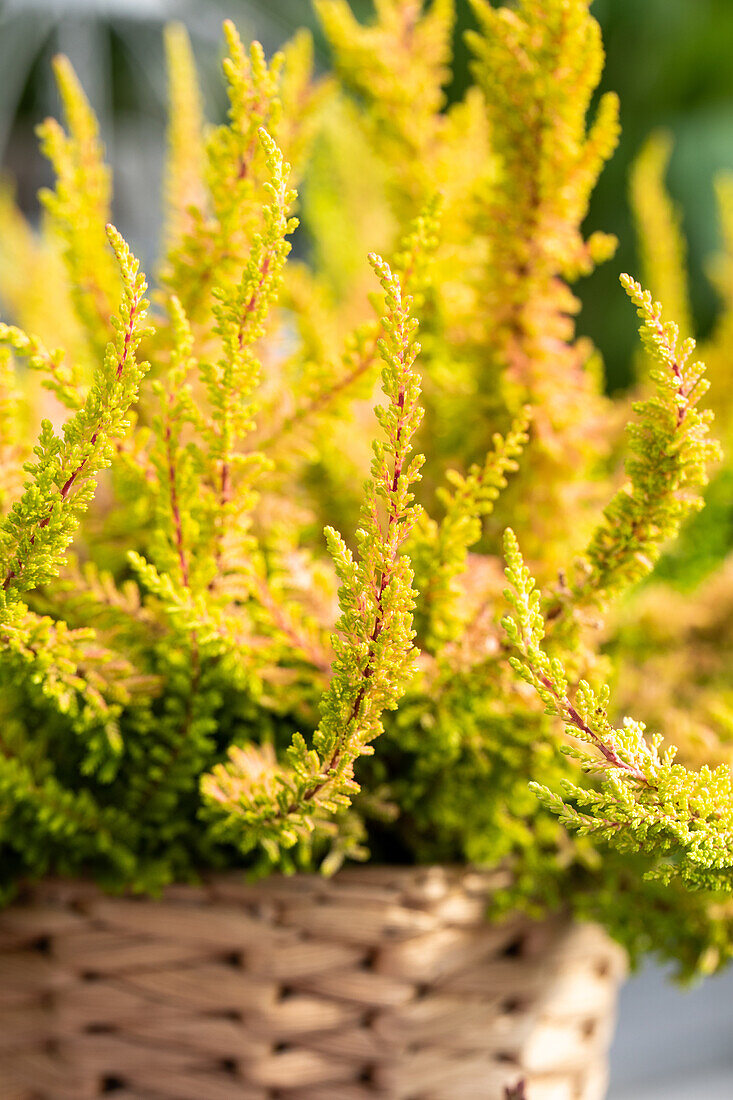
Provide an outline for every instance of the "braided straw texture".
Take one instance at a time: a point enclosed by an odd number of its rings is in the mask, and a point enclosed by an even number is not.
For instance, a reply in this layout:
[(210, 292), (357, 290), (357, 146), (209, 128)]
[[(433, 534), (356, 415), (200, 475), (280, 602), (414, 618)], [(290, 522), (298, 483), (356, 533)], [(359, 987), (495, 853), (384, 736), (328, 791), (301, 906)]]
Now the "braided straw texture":
[(501, 874), (414, 868), (393, 870), (370, 867), (345, 871), (332, 880), (306, 876), (247, 884), (238, 877), (216, 877), (200, 887), (171, 887), (161, 900), (112, 898), (85, 884), (52, 881), (34, 888), (0, 915), (0, 1097), (4, 1100), (81, 1100), (108, 1094), (112, 1100), (423, 1100), (502, 1100), (506, 1093), (534, 1100), (601, 1100), (605, 1092), (606, 1061), (616, 990), (624, 969), (623, 955), (597, 928), (558, 921), (535, 923), (518, 917), (496, 926), (485, 921), (486, 898), (503, 882)]

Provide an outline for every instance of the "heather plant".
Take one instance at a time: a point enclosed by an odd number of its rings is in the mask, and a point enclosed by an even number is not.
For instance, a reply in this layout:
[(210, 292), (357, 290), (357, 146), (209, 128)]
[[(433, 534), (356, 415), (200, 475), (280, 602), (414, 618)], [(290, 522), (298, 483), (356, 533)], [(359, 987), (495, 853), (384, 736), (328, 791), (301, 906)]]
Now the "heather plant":
[[(689, 970), (716, 968), (730, 953), (731, 778), (718, 746), (684, 767), (636, 722), (613, 723), (605, 683), (619, 689), (630, 645), (617, 621), (645, 614), (637, 589), (702, 499), (719, 448), (711, 434), (705, 370), (694, 358), (674, 211), (660, 204), (662, 149), (640, 163), (635, 183), (654, 297), (625, 275), (622, 283), (642, 317), (639, 392), (629, 427), (625, 473), (618, 469), (626, 401), (605, 397), (599, 353), (575, 334), (572, 283), (614, 252), (611, 237), (581, 232), (591, 191), (618, 138), (617, 101), (607, 94), (588, 118), (604, 55), (588, 0), (525, 0), (508, 9), (476, 0), (475, 82), (461, 102), (446, 106), (453, 10), (449, 0), (382, 0), (365, 27), (342, 0), (319, 0), (316, 7), (334, 54), (335, 76), (314, 76), (310, 38), (301, 33), (270, 61), (226, 23), (228, 120), (205, 127), (189, 43), (180, 26), (166, 33), (171, 105), (161, 258), (151, 299), (137, 262), (110, 222), (111, 184), (94, 115), (66, 60), (54, 63), (66, 123), (44, 122), (40, 142), (57, 175), (36, 234), (4, 191), (0, 198), (0, 295), (10, 323), (0, 325), (2, 733), (0, 739), (2, 889), (46, 872), (92, 876), (108, 889), (151, 890), (219, 868), (335, 871), (345, 859), (506, 863), (512, 883), (495, 908), (567, 908), (605, 922), (632, 953), (653, 949)], [(725, 371), (725, 333), (710, 344), (714, 403), (716, 382)], [(505, 543), (510, 591), (503, 593), (501, 531), (512, 523)], [(680, 326), (663, 316), (656, 284)]]
[[(631, 710), (651, 728), (664, 731), (666, 742), (678, 746), (686, 763), (721, 765), (730, 762), (730, 733), (733, 713), (729, 679), (733, 518), (731, 496), (729, 387), (726, 382), (729, 363), (733, 245), (733, 192), (730, 177), (723, 175), (715, 183), (724, 246), (709, 267), (722, 306), (711, 334), (700, 347), (712, 385), (708, 399), (717, 416), (716, 431), (724, 440), (724, 460), (716, 465), (706, 496), (706, 506), (684, 530), (680, 539), (668, 547), (655, 572), (633, 599), (616, 608), (608, 644), (614, 656), (612, 690), (617, 714)], [(639, 156), (632, 178), (631, 196), (641, 248), (645, 279), (659, 297), (676, 302), (677, 316), (684, 319), (683, 336), (693, 331), (685, 258), (687, 249), (682, 226), (682, 214), (667, 192), (665, 177), (672, 146), (667, 134), (653, 134)]]

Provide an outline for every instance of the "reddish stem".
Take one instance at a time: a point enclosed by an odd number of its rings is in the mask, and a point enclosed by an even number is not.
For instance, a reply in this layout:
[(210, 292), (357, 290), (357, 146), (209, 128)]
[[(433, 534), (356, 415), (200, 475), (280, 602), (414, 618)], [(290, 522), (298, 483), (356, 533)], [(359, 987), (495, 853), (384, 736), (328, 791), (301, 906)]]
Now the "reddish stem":
[[(185, 587), (189, 588), (189, 572), (185, 552), (182, 520), (178, 497), (176, 471), (172, 445), (172, 432), (170, 420), (167, 421), (165, 435), (166, 453), (168, 461), (169, 492), (171, 505), (171, 511), (174, 524), (176, 545), (182, 581)], [(169, 407), (173, 403), (172, 394), (169, 398)]]
[(536, 673), (543, 686), (552, 694), (559, 704), (566, 721), (588, 737), (592, 744), (600, 751), (607, 763), (613, 767), (625, 772), (631, 777), (645, 785), (649, 785), (649, 781), (640, 768), (623, 760), (617, 753), (613, 746), (607, 744), (590, 728), (567, 698), (560, 695), (548, 677), (541, 673)]
[[(140, 304), (141, 292), (131, 302), (128, 323), (125, 332), (122, 352), (118, 361), (116, 372), (116, 380), (120, 380), (128, 357), (134, 331), (136, 314)], [(82, 475), (88, 461), (88, 455), (69, 476), (60, 491), (60, 496), (62, 501), (66, 500), (78, 478)], [(12, 581), (22, 575), (23, 563), (18, 553), (15, 564), (16, 568), (10, 568), (3, 582), (3, 590), (7, 591)], [(90, 438), (92, 448), (96, 443), (104, 420), (100, 419)], [(38, 523), (39, 529), (44, 529), (49, 525), (53, 511), (53, 504), (48, 515)], [(35, 533), (29, 539), (29, 546), (35, 545)]]
[[(392, 575), (392, 569), (397, 556), (398, 545), (392, 543), (395, 527), (398, 521), (397, 511), (394, 499), (402, 473), (404, 456), (400, 448), (400, 443), (405, 424), (404, 407), (406, 393), (404, 379), (398, 392), (397, 405), (399, 413), (395, 435), (394, 453), (395, 461), (391, 489), (391, 496), (385, 541), (390, 550), (387, 566), (382, 572), (379, 580), (375, 618), (366, 665), (362, 674), (363, 681), (355, 699), (344, 729), (348, 730), (359, 714), (374, 670), (374, 646), (380, 636), (384, 626), (384, 615), (383, 596)], [(310, 801), (319, 793), (328, 782), (340, 762), (343, 750), (343, 741), (335, 748), (321, 775), (302, 796), (305, 801)], [(400, 333), (402, 350), (400, 357), (404, 377), (404, 323), (401, 324)], [(297, 809), (297, 804), (291, 803), (286, 813), (290, 813)]]
[(676, 426), (680, 427), (684, 419), (689, 404), (688, 395), (685, 390), (681, 366), (677, 357), (676, 347), (671, 344), (667, 337), (659, 313), (653, 313), (653, 320), (655, 329), (660, 339), (668, 351), (671, 362), (671, 367), (677, 383), (677, 395), (683, 399), (684, 404), (678, 405), (676, 415)]

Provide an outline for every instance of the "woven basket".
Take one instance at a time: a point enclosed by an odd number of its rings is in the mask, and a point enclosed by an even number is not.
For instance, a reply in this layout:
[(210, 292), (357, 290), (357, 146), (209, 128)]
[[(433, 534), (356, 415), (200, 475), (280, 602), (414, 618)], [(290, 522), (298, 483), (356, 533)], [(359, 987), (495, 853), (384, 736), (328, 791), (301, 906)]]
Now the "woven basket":
[(171, 887), (161, 901), (109, 898), (87, 884), (45, 882), (0, 915), (0, 1097), (4, 1100), (76, 1100), (108, 1094), (116, 1100), (342, 1100), (499, 1100), (524, 1078), (528, 1100), (599, 1100), (604, 1096), (606, 1058), (616, 990), (624, 969), (622, 953), (597, 928), (554, 921), (538, 924), (517, 918), (496, 926), (484, 921), (487, 897), (500, 881), (499, 876), (466, 871), (366, 868), (344, 872), (331, 881), (308, 876), (249, 885), (234, 877), (215, 878), (202, 887)]

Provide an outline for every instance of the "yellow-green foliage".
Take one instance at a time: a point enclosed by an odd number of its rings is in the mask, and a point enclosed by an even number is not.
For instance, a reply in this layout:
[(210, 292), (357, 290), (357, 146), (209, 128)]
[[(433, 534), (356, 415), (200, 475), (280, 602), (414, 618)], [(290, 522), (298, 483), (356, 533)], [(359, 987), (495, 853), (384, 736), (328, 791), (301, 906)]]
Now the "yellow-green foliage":
[(63, 253), (69, 275), (69, 283), (80, 319), (84, 325), (94, 354), (103, 353), (108, 336), (108, 319), (114, 308), (119, 294), (119, 280), (107, 244), (105, 227), (110, 220), (111, 174), (104, 161), (104, 151), (99, 138), (97, 120), (67, 59), (59, 56), (53, 64), (68, 129), (67, 133), (55, 119), (49, 119), (38, 128), (42, 150), (53, 166), (57, 179), (55, 191), (42, 191), (41, 198), (51, 217), (51, 223), (63, 243)]
[(709, 388), (702, 362), (691, 361), (696, 342), (691, 338), (681, 341), (676, 322), (663, 322), (661, 306), (629, 276), (622, 276), (622, 282), (642, 321), (640, 336), (650, 359), (658, 365), (650, 372), (657, 393), (633, 406), (637, 418), (629, 426), (631, 456), (626, 467), (628, 482), (611, 500), (587, 550), (587, 566), (576, 596), (578, 602), (608, 601), (609, 596), (641, 579), (652, 569), (663, 545), (678, 532), (687, 514), (704, 506), (699, 492), (707, 483), (707, 469), (721, 453), (717, 443), (709, 439), (710, 410), (699, 411), (697, 407)]
[(189, 208), (200, 209), (204, 196), (204, 178), (203, 115), (194, 58), (186, 30), (181, 24), (170, 24), (165, 31), (165, 44), (168, 78), (169, 114), (166, 174), (166, 206), (168, 218), (165, 234), (167, 251), (172, 251), (191, 228)]
[(287, 771), (265, 763), (251, 775), (253, 749), (230, 748), (230, 763), (218, 766), (203, 782), (203, 795), (226, 812), (225, 822), (215, 830), (247, 850), (259, 843), (277, 860), (280, 845), (289, 848), (318, 826), (318, 820), (348, 806), (359, 788), (353, 777), (355, 760), (373, 751), (371, 742), (382, 733), (381, 711), (395, 708), (405, 687), (414, 658), (412, 619), (414, 597), (409, 557), (400, 552), (420, 514), (410, 487), (418, 480), (422, 457), (409, 458), (413, 439), (422, 418), (415, 361), (420, 349), (413, 337), (418, 324), (409, 313), (410, 299), (404, 299), (398, 279), (378, 256), (370, 257), (385, 293), (387, 311), (383, 322), (386, 338), (379, 343), (383, 362), (382, 387), (388, 403), (375, 411), (384, 437), (373, 444), (372, 475), (366, 487), (361, 526), (357, 534), (357, 560), (336, 531), (326, 527), (326, 539), (341, 586), (339, 590), (341, 613), (335, 627), (332, 678), (320, 704), (321, 718), (309, 749), (300, 732), (295, 735), (288, 751)]
[(705, 348), (706, 357), (710, 365), (711, 378), (716, 387), (716, 393), (714, 407), (724, 423), (724, 430), (730, 434), (732, 420), (733, 404), (729, 382), (730, 370), (730, 350), (733, 339), (733, 174), (724, 174), (716, 179), (716, 189), (723, 241), (723, 248), (711, 266), (711, 278), (720, 298), (721, 308), (714, 330)]
[(421, 0), (380, 0), (375, 4), (376, 20), (369, 26), (363, 26), (357, 21), (346, 0), (315, 0), (315, 9), (335, 56), (337, 70), (346, 89), (360, 97), (367, 107), (365, 119), (372, 143), (379, 146), (383, 156), (398, 175), (400, 189), (419, 203), (427, 188), (435, 188), (438, 182), (428, 169), (435, 156), (433, 146), (445, 124), (440, 113), (445, 104), (444, 86), (450, 77), (449, 67), (454, 14), (453, 0), (434, 0), (423, 14)]
[[(578, 704), (561, 671), (589, 682), (613, 666), (595, 627), (647, 572), (700, 497), (716, 452), (693, 348), (632, 279), (624, 283), (641, 314), (653, 385), (636, 404), (624, 484), (613, 466), (621, 409), (604, 395), (596, 351), (575, 336), (573, 282), (614, 251), (608, 236), (581, 232), (591, 190), (618, 137), (616, 99), (607, 94), (587, 121), (604, 54), (588, 0), (527, 0), (502, 8), (476, 0), (475, 83), (459, 103), (446, 104), (454, 14), (451, 0), (378, 0), (371, 22), (359, 24), (344, 0), (318, 0), (317, 12), (333, 51), (336, 76), (314, 77), (311, 39), (303, 31), (270, 60), (225, 23), (228, 117), (217, 128), (204, 125), (190, 44), (178, 25), (166, 32), (171, 108), (165, 188), (164, 251), (151, 307), (136, 263), (109, 221), (111, 182), (93, 114), (66, 60), (55, 63), (66, 123), (44, 122), (40, 138), (58, 176), (38, 234), (0, 194), (0, 295), (7, 320), (0, 328), (0, 682), (0, 848), (4, 889), (29, 874), (90, 874), (111, 888), (151, 889), (219, 867), (336, 869), (345, 858), (501, 862), (513, 869), (505, 906), (570, 906), (604, 922), (635, 952), (654, 947), (689, 970), (727, 956), (731, 915), (716, 892), (727, 884), (725, 774), (690, 775), (646, 745), (640, 730), (590, 716), (600, 689), (581, 687)], [(575, 759), (558, 753), (556, 724), (509, 665), (499, 532), (509, 516), (548, 591), (545, 659), (538, 601), (511, 544), (517, 626), (509, 628), (540, 694), (615, 767), (583, 787)], [(652, 277), (682, 310), (679, 233), (666, 205), (650, 221), (648, 194), (662, 191), (662, 162), (646, 157), (634, 188)], [(725, 328), (710, 343), (713, 383), (724, 374)], [(715, 276), (727, 302), (732, 284), (726, 259)], [(622, 630), (612, 652), (630, 647)]]
[[(643, 271), (643, 280), (654, 298), (661, 300), (678, 325), (682, 338), (695, 336), (686, 266), (687, 246), (682, 227), (681, 211), (668, 192), (665, 177), (672, 151), (671, 138), (663, 132), (652, 135), (643, 148), (632, 170), (630, 198), (635, 220)], [(710, 336), (700, 346), (712, 387), (710, 403), (720, 421), (719, 431), (727, 438), (732, 423), (731, 388), (728, 384), (731, 340), (733, 336), (733, 176), (723, 173), (714, 182), (723, 246), (709, 265), (709, 276), (719, 298), (720, 309)]]
[(667, 192), (665, 178), (672, 151), (671, 136), (659, 131), (649, 138), (633, 165), (630, 182), (630, 200), (635, 218), (645, 282), (654, 298), (665, 303), (665, 307), (676, 321), (683, 339), (693, 335), (693, 328), (686, 267), (686, 245), (681, 226), (681, 213)]
[[(522, 503), (528, 514), (526, 539), (532, 552), (550, 535), (559, 538), (566, 512), (588, 479), (589, 464), (604, 447), (603, 419), (605, 411), (586, 342), (574, 342), (572, 317), (579, 307), (567, 285), (614, 253), (615, 240), (599, 232), (585, 242), (581, 230), (593, 186), (618, 140), (618, 98), (611, 92), (602, 96), (590, 128), (585, 118), (602, 70), (603, 54), (599, 26), (589, 13), (590, 0), (548, 5), (540, 0), (521, 0), (516, 9), (491, 7), (485, 0), (472, 2), (482, 32), (469, 40), (477, 58), (475, 72), (486, 99), (493, 147), (500, 157), (499, 180), (481, 216), (487, 223), (490, 243), (483, 299), (488, 348), (484, 369), (490, 375), (501, 371), (514, 401), (536, 405), (534, 462)], [(554, 564), (543, 549), (543, 565)], [(538, 511), (543, 517), (540, 527), (533, 520)]]
[(567, 733), (590, 748), (580, 751), (566, 747), (564, 751), (578, 760), (585, 772), (601, 776), (600, 784), (584, 786), (564, 779), (560, 794), (539, 783), (532, 784), (540, 799), (570, 828), (602, 839), (623, 852), (644, 852), (651, 864), (646, 874), (668, 882), (677, 877), (693, 888), (730, 891), (733, 868), (733, 793), (730, 767), (724, 763), (715, 768), (703, 765), (696, 773), (675, 762), (676, 750), (672, 747), (661, 753), (662, 734), (646, 737), (644, 724), (626, 717), (621, 728), (614, 728), (607, 716), (610, 694), (606, 686), (598, 690), (582, 679), (572, 692), (561, 656), (549, 657), (544, 647), (545, 629), (538, 590), (523, 561), (514, 534), (509, 529), (505, 541), (510, 600), (514, 613), (503, 620), (508, 636), (522, 657), (511, 662), (521, 677), (534, 688), (550, 714), (564, 722)]

